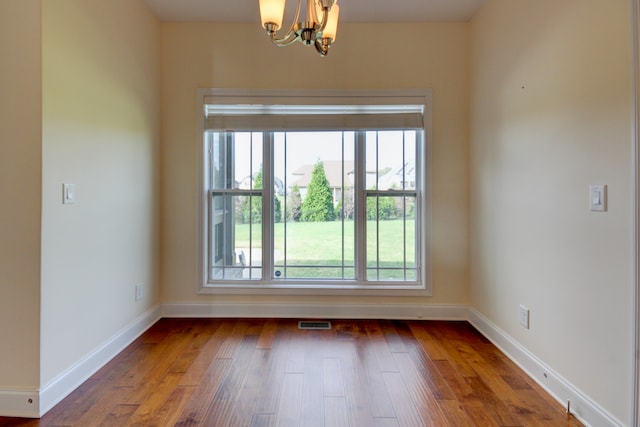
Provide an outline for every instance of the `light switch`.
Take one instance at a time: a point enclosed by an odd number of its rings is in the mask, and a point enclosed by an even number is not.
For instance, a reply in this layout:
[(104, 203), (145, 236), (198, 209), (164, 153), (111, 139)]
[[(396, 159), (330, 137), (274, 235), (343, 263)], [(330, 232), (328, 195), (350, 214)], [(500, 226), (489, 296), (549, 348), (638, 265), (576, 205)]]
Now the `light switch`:
[(590, 185), (590, 190), (589, 194), (590, 202), (590, 210), (593, 211), (603, 212), (607, 211), (607, 185)]
[(74, 204), (75, 200), (75, 184), (68, 184), (64, 183), (63, 186), (63, 204)]

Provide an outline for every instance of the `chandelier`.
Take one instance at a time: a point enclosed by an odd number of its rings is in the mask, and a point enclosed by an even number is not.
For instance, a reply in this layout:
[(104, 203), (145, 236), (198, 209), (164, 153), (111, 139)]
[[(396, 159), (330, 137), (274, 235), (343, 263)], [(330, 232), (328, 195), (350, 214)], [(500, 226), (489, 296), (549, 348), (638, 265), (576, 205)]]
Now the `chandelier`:
[(285, 35), (279, 39), (277, 33), (282, 27), (286, 0), (259, 0), (261, 20), (263, 26), (273, 43), (278, 46), (289, 46), (298, 40), (307, 46), (313, 45), (321, 56), (326, 56), (331, 45), (335, 41), (336, 37), (339, 9), (336, 0), (307, 0), (305, 21), (299, 21), (302, 0), (297, 0), (297, 10), (291, 26)]

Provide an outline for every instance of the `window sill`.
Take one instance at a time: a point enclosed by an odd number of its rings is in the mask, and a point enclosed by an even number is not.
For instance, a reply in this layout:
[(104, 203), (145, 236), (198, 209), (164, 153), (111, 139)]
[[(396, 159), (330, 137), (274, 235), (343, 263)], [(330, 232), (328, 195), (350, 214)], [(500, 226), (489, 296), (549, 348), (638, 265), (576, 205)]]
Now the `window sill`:
[(425, 297), (432, 296), (431, 288), (417, 285), (391, 284), (374, 284), (361, 285), (355, 284), (351, 285), (342, 283), (338, 284), (293, 282), (289, 282), (285, 284), (272, 283), (266, 284), (262, 283), (236, 284), (221, 284), (201, 286), (196, 293), (203, 295), (275, 295), (298, 296), (407, 296)]

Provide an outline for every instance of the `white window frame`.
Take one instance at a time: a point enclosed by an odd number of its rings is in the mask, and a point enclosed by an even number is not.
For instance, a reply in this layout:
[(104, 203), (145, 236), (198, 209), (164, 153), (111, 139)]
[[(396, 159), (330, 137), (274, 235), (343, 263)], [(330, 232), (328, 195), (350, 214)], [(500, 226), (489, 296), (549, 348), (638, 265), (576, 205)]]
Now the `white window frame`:
[[(196, 293), (201, 294), (277, 295), (312, 295), (331, 296), (335, 295), (364, 296), (432, 296), (431, 201), (432, 90), (325, 91), (303, 91), (216, 89), (197, 89), (197, 153), (198, 157), (197, 184), (198, 188), (197, 227), (197, 282)], [(418, 229), (416, 233), (421, 257), (419, 261), (419, 284), (414, 286), (399, 285), (394, 283), (369, 285), (365, 282), (349, 283), (341, 284), (339, 280), (324, 284), (319, 281), (264, 281), (233, 283), (226, 282), (212, 286), (208, 282), (208, 261), (209, 252), (208, 231), (209, 223), (208, 200), (209, 194), (206, 174), (208, 158), (205, 148), (206, 114), (206, 105), (214, 103), (218, 104), (241, 105), (390, 105), (423, 105), (423, 143), (421, 151), (421, 158), (415, 160), (420, 163), (422, 185), (418, 199), (421, 216), (417, 224)]]

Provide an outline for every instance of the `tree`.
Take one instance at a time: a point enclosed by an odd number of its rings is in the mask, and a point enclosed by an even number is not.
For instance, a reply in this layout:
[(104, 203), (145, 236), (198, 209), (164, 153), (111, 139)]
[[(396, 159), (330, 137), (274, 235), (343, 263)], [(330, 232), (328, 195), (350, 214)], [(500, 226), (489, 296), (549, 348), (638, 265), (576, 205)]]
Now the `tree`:
[(336, 213), (337, 217), (345, 219), (352, 219), (355, 211), (355, 195), (353, 187), (347, 187), (344, 189), (343, 198), (339, 202), (336, 209), (338, 212)]
[(319, 159), (316, 163), (313, 169), (310, 183), (304, 200), (302, 204), (301, 215), (301, 220), (307, 222), (318, 222), (331, 221), (335, 220), (335, 213), (331, 189), (324, 170), (323, 164)]
[[(262, 223), (262, 197), (258, 196), (241, 196), (236, 209), (236, 220), (240, 223)], [(273, 222), (282, 222), (282, 203), (274, 190), (274, 203)], [(260, 169), (253, 179), (253, 190), (259, 190), (263, 188), (263, 176), (262, 167)]]
[(277, 223), (282, 222), (282, 205), (279, 197), (278, 196), (274, 194), (274, 208), (273, 221)]
[(397, 216), (396, 208), (394, 199), (391, 197), (384, 197), (378, 197), (376, 202), (376, 197), (368, 197), (366, 202), (367, 212), (367, 220), (387, 220)]
[[(245, 223), (251, 222), (256, 223), (262, 223), (262, 201), (261, 197), (252, 196), (247, 198), (247, 202), (245, 218)], [(253, 179), (253, 189), (259, 190), (263, 188), (263, 174), (261, 166), (258, 172)]]
[(294, 184), (289, 195), (287, 207), (287, 220), (300, 221), (302, 200), (298, 184)]

